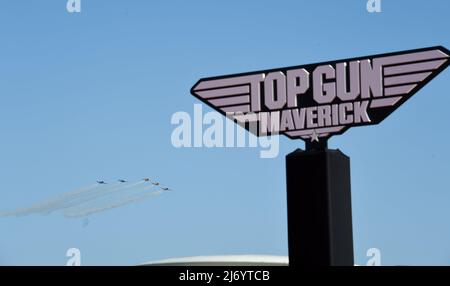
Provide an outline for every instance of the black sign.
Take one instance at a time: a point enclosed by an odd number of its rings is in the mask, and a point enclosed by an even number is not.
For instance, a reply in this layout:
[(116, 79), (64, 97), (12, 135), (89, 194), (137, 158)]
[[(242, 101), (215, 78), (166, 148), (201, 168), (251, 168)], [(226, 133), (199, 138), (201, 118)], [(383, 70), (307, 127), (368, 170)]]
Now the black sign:
[(200, 79), (191, 90), (192, 94), (216, 110), (244, 126), (251, 132), (259, 136), (274, 134), (282, 134), (294, 139), (300, 138), (307, 141), (325, 141), (333, 135), (341, 134), (351, 127), (378, 124), (432, 79), (449, 65), (449, 51), (442, 46), (428, 48), (305, 65)]

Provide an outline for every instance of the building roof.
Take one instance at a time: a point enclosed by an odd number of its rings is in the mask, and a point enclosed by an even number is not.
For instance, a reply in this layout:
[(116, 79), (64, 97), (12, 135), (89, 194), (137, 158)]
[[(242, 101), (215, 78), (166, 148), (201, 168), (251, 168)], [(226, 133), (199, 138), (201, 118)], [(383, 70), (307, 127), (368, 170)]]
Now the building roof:
[(144, 263), (140, 265), (147, 266), (288, 266), (288, 256), (262, 255), (222, 255), (220, 256), (197, 256), (189, 257), (173, 258), (150, 262)]

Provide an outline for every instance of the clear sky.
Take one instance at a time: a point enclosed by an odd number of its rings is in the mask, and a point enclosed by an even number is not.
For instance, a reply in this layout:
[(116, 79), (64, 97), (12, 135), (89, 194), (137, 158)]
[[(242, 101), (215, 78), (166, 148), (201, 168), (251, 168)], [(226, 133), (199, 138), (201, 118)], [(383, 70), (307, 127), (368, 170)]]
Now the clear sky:
[[(81, 220), (64, 218), (61, 214), (0, 218), (0, 265), (65, 265), (67, 248), (80, 248), (83, 265), (130, 265), (171, 257), (230, 254), (264, 254), (287, 255), (287, 237), (284, 156), (304, 143), (281, 138), (280, 156), (274, 159), (260, 159), (258, 148), (174, 148), (171, 143), (171, 115), (179, 110), (193, 113), (193, 104), (199, 103), (188, 91), (199, 78), (440, 45), (450, 48), (449, 17), (450, 2), (441, 0), (417, 1), (382, 1), (382, 13), (369, 14), (366, 9), (366, 0), (324, 1), (183, 1), (104, 1), (82, 0), (82, 13), (68, 14), (65, 1), (2, 1), (0, 12), (0, 192), (0, 211), (27, 206), (59, 194), (92, 184), (96, 180), (155, 178), (177, 191), (144, 202), (94, 215), (86, 228)], [(330, 148), (338, 148), (351, 157), (351, 170), (355, 258), (357, 264), (366, 264), (366, 250), (374, 247), (381, 250), (381, 263), (385, 265), (450, 265), (450, 189), (448, 185), (450, 155), (448, 151), (450, 114), (448, 110), (450, 70), (445, 70), (378, 126), (354, 128), (330, 140)]]

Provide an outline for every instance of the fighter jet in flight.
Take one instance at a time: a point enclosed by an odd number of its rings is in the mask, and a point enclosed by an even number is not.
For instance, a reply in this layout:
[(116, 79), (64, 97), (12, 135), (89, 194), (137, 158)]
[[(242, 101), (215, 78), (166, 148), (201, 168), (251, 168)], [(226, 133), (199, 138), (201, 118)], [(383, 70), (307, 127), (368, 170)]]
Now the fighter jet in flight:
[(126, 180), (120, 179), (119, 178), (118, 182), (123, 183), (128, 182)]
[(151, 180), (149, 178), (145, 178), (143, 179), (145, 182), (149, 182)]
[(151, 182), (153, 185), (158, 186), (159, 186), (159, 183), (157, 182)]
[(98, 184), (108, 184), (106, 182), (102, 181), (97, 181)]
[(161, 190), (166, 191), (172, 191), (172, 190), (166, 187), (161, 187)]

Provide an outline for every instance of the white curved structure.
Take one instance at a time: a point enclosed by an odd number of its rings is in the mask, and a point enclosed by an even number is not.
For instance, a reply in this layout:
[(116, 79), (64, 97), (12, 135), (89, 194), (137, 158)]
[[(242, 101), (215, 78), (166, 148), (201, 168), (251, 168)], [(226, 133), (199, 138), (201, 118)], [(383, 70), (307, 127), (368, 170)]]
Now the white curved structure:
[(225, 255), (221, 256), (203, 256), (187, 257), (166, 259), (158, 261), (150, 262), (142, 264), (140, 265), (147, 266), (288, 266), (288, 256), (262, 255)]

